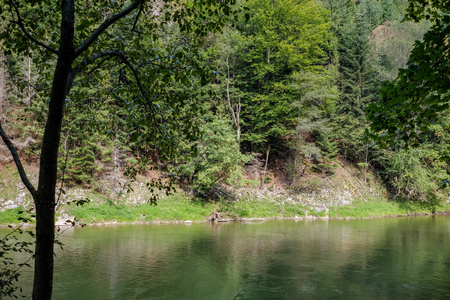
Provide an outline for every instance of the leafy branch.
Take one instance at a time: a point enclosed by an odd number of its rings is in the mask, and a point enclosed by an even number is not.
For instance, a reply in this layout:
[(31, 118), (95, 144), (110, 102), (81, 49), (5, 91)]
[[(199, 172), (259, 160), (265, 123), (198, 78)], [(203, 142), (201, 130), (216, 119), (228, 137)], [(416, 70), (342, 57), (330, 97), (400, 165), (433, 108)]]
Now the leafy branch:
[(33, 37), (26, 29), (23, 22), (21, 15), (16, 3), (14, 1), (10, 1), (10, 3), (14, 9), (14, 11), (17, 17), (17, 21), (11, 21), (11, 23), (18, 25), (23, 33), (27, 36), (27, 38), (35, 43), (40, 46), (44, 48), (57, 55), (58, 55), (58, 51), (46, 44)]
[(143, 4), (145, 0), (137, 0), (130, 5), (119, 13), (116, 14), (105, 20), (92, 34), (89, 38), (87, 38), (83, 44), (75, 50), (75, 57), (78, 57), (80, 55), (92, 45), (104, 31), (105, 31), (113, 24), (124, 17), (129, 14)]

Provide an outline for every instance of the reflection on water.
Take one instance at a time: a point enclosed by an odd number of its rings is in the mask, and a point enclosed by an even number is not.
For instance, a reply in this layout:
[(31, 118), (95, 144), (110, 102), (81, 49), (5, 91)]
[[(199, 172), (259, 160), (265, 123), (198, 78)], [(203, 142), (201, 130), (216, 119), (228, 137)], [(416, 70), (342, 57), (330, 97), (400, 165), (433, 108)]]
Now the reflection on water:
[(325, 299), (441, 299), (450, 298), (450, 217), (426, 217), (367, 220), (343, 221), (274, 221), (257, 224), (212, 224), (129, 226), (78, 228), (68, 231), (59, 239), (66, 244), (64, 251), (57, 250), (54, 299)]

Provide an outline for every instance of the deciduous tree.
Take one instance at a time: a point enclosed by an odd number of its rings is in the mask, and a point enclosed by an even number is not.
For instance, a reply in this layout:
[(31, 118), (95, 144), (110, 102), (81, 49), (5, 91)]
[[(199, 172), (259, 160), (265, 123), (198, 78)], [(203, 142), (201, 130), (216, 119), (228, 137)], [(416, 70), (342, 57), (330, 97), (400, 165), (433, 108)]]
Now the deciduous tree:
[[(145, 108), (146, 124), (140, 124), (145, 128), (161, 128), (157, 103), (153, 97), (156, 88), (170, 82), (186, 82), (189, 75), (184, 68), (176, 68), (177, 62), (188, 62), (190, 56), (195, 56), (198, 39), (188, 42), (191, 54), (178, 52), (176, 57), (168, 57), (172, 64), (172, 69), (159, 64), (159, 57), (149, 56), (153, 53), (152, 42), (157, 40), (166, 25), (177, 24), (182, 32), (193, 34), (199, 38), (211, 31), (219, 30), (232, 12), (233, 1), (156, 1), (135, 0), (131, 1), (117, 1), (79, 2), (73, 0), (29, 1), (1, 0), (0, 10), (4, 25), (0, 35), (5, 56), (15, 52), (24, 55), (31, 55), (43, 76), (48, 78), (50, 91), (48, 95), (48, 110), (42, 142), (39, 166), (39, 177), (37, 189), (30, 181), (22, 164), (17, 150), (0, 123), (0, 135), (9, 149), (18, 169), (21, 179), (34, 199), (36, 210), (36, 239), (33, 299), (50, 299), (52, 294), (53, 276), (55, 201), (58, 155), (65, 104), (76, 99), (72, 94), (72, 87), (78, 84), (77, 77), (88, 76), (107, 63), (113, 61), (128, 87), (116, 91), (115, 97), (132, 97), (125, 104), (131, 105), (130, 109)], [(150, 129), (139, 132), (153, 136), (164, 136), (163, 129), (158, 129), (153, 134)], [(176, 97), (162, 97), (171, 100), (172, 107), (177, 102)], [(200, 71), (193, 66), (190, 72)]]

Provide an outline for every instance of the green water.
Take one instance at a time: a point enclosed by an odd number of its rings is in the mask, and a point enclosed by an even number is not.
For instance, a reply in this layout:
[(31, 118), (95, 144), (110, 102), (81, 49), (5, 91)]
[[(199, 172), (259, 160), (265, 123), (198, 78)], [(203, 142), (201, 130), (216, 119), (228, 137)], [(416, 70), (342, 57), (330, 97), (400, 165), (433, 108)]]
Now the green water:
[[(450, 298), (450, 217), (417, 217), (370, 220), (338, 221), (273, 221), (256, 224), (215, 224), (125, 226), (78, 228), (68, 231), (59, 239), (66, 244), (64, 251), (57, 250), (54, 291), (54, 299), (446, 299)], [(30, 274), (25, 274), (23, 279), (29, 282)]]

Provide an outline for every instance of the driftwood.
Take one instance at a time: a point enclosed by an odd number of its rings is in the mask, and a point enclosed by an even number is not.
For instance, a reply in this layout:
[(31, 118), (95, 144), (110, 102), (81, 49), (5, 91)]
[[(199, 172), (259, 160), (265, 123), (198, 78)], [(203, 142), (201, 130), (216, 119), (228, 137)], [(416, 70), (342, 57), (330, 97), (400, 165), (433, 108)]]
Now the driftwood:
[(213, 210), (210, 215), (207, 219), (207, 221), (214, 222), (220, 222), (224, 219), (223, 218), (220, 213), (219, 213), (215, 210)]
[(215, 210), (213, 210), (210, 215), (210, 216), (206, 218), (207, 221), (214, 222), (225, 222), (238, 221), (242, 221), (242, 218), (238, 217), (230, 218), (224, 218), (224, 216), (220, 213), (219, 213)]

